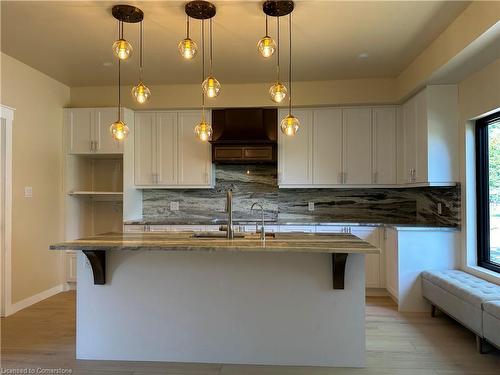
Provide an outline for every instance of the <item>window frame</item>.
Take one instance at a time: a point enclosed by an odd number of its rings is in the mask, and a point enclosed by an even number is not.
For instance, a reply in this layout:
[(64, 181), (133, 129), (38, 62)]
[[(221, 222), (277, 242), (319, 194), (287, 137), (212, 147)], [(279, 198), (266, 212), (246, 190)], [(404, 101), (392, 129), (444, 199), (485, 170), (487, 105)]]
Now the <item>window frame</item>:
[(493, 114), (477, 120), (475, 124), (476, 170), (477, 226), (477, 262), (478, 266), (500, 273), (500, 266), (490, 261), (490, 234), (489, 203), (489, 157), (488, 126), (496, 122), (500, 121), (500, 110)]

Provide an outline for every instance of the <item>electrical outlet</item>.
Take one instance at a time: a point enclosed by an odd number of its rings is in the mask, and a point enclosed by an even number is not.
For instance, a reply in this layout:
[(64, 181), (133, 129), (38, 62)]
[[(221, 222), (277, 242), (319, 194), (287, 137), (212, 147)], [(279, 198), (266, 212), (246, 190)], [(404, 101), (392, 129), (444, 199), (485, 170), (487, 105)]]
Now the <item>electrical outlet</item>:
[(170, 202), (170, 210), (173, 211), (179, 211), (179, 202)]
[(441, 215), (442, 213), (442, 203), (437, 203), (437, 211), (438, 215)]
[(33, 191), (31, 186), (25, 186), (24, 189), (24, 197), (27, 198), (32, 198), (33, 196)]
[(314, 211), (315, 209), (315, 203), (313, 202), (309, 202), (308, 205), (308, 210), (310, 211)]

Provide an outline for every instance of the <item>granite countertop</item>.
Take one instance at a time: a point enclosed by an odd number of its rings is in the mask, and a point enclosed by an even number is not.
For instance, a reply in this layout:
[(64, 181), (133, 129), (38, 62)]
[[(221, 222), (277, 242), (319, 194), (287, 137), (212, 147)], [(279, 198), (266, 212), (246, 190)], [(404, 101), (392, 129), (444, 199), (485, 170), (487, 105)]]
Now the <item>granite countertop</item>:
[[(305, 221), (299, 222), (282, 220), (284, 221), (265, 221), (265, 225), (278, 225), (317, 226), (362, 226), (381, 227), (394, 228), (400, 230), (426, 230), (453, 231), (460, 231), (460, 227), (444, 226), (434, 225), (426, 223), (396, 224), (398, 223), (348, 222), (319, 222)], [(227, 224), (227, 220), (222, 220), (216, 219), (212, 220), (202, 219), (173, 219), (164, 218), (160, 219), (146, 220), (142, 219), (130, 220), (124, 221), (124, 225), (222, 225)], [(255, 225), (256, 221), (254, 220), (239, 220), (237, 219), (232, 222), (236, 225)], [(259, 220), (256, 224), (260, 224)]]
[(281, 252), (304, 253), (345, 253), (380, 254), (380, 249), (363, 240), (351, 234), (316, 234), (280, 233), (263, 241), (257, 235), (248, 235), (244, 238), (236, 238), (231, 240), (224, 238), (192, 238), (193, 232), (162, 233), (109, 233), (56, 244), (50, 246), (50, 250), (152, 250), (175, 251), (220, 251), (243, 252)]

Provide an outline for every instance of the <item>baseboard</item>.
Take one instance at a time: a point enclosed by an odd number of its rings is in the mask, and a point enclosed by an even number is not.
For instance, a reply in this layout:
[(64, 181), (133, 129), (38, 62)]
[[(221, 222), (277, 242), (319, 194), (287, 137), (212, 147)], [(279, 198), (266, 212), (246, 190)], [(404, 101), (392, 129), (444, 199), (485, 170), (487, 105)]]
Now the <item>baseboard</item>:
[(365, 295), (371, 297), (376, 297), (389, 296), (387, 289), (383, 288), (366, 288)]
[(76, 290), (76, 282), (66, 282), (64, 285), (64, 291), (71, 291)]
[(64, 286), (65, 285), (61, 284), (54, 287), (41, 292), (6, 307), (5, 317), (13, 314), (32, 305), (42, 301), (63, 291), (64, 291)]

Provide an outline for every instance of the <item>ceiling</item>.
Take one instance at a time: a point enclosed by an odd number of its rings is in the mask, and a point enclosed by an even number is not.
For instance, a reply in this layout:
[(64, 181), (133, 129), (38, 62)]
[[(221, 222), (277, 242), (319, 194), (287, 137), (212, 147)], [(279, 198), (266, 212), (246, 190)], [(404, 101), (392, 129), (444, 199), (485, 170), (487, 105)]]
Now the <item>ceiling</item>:
[[(470, 2), (442, 1), (297, 1), (293, 17), (293, 67), (295, 80), (307, 81), (395, 77), (453, 21), (467, 6)], [(117, 22), (111, 15), (111, 7), (120, 2), (92, 1), (49, 2), (1, 1), (1, 51), (70, 86), (100, 86), (116, 84), (117, 64), (110, 46), (117, 37)], [(218, 11), (214, 21), (214, 73), (221, 83), (245, 83), (270, 81), (274, 76), (274, 63), (259, 56), (255, 45), (264, 32), (264, 18), (260, 1), (214, 1)], [(198, 83), (201, 78), (201, 58), (185, 62), (177, 52), (177, 42), (185, 37), (185, 16), (182, 1), (136, 1), (127, 3), (140, 7), (145, 13), (145, 44), (144, 59), (146, 84)], [(125, 24), (125, 37), (133, 43), (135, 53), (132, 59), (123, 64), (123, 82), (131, 84), (137, 79), (139, 26)], [(282, 63), (286, 72), (288, 48), (287, 24), (282, 25)], [(193, 21), (191, 37), (200, 44), (200, 22)], [(275, 37), (274, 19), (270, 34)]]

